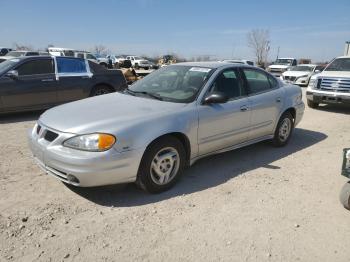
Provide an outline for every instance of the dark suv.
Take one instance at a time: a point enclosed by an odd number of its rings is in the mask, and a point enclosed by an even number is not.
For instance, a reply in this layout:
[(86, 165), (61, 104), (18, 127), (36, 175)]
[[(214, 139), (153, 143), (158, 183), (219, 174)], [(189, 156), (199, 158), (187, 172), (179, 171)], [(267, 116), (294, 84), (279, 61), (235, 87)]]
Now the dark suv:
[(0, 56), (4, 56), (9, 52), (13, 50), (10, 48), (0, 47)]
[(42, 56), (28, 57), (23, 57), (10, 59), (0, 64), (0, 113), (5, 113), (19, 111), (45, 109), (60, 104), (92, 96), (104, 94), (125, 89), (127, 86), (126, 81), (121, 71), (117, 70), (108, 70), (101, 66), (93, 62), (79, 58)]

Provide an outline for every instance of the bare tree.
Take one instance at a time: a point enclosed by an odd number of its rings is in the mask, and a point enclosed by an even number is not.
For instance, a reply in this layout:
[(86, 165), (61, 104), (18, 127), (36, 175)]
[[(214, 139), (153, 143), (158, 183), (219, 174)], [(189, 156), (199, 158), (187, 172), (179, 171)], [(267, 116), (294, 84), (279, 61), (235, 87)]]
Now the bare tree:
[(16, 51), (17, 50), (26, 50), (26, 51), (34, 49), (29, 45), (26, 45), (15, 43), (13, 45)]
[(91, 49), (92, 53), (96, 54), (98, 56), (106, 56), (108, 52), (108, 50), (105, 46), (101, 45), (96, 45)]
[(257, 60), (257, 64), (261, 66), (265, 66), (265, 65), (268, 55), (270, 48), (270, 38), (269, 31), (264, 29), (255, 29), (251, 31), (250, 31), (247, 36), (248, 46), (253, 49), (255, 55)]

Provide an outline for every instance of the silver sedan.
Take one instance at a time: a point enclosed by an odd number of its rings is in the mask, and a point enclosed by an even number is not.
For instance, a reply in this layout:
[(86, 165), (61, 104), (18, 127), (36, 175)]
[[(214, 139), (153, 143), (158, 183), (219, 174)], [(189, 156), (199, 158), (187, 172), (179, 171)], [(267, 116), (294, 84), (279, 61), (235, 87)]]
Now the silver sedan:
[(190, 166), (197, 160), (206, 156), (238, 148), (264, 140), (272, 140), (273, 145), (282, 146), (287, 144), (294, 128), (302, 118), (305, 106), (302, 101), (302, 93), (300, 87), (293, 85), (286, 85), (268, 73), (258, 68), (246, 65), (207, 62), (209, 63), (183, 63), (164, 67), (132, 85), (121, 93), (115, 93), (81, 100), (56, 107), (43, 113), (29, 135), (29, 145), (36, 161), (47, 173), (69, 184), (84, 187), (133, 182), (149, 192), (155, 193), (166, 190), (175, 184), (186, 166)]

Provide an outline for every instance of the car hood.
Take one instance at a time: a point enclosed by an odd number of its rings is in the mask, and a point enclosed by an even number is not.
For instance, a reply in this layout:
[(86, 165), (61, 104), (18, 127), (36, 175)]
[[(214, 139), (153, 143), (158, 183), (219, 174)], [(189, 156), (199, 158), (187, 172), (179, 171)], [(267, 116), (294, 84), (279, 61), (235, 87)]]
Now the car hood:
[(313, 72), (299, 71), (287, 71), (282, 74), (284, 76), (289, 76), (298, 77), (306, 75), (311, 75), (312, 73)]
[(79, 134), (97, 132), (110, 132), (116, 128), (129, 125), (135, 122), (146, 121), (153, 119), (154, 117), (161, 116), (170, 112), (176, 112), (181, 108), (185, 107), (186, 104), (166, 102), (142, 97), (137, 97), (125, 94), (117, 93), (108, 94), (76, 101), (52, 108), (41, 115), (39, 122), (50, 128), (63, 132)]
[(322, 72), (318, 74), (317, 73), (317, 77), (330, 77), (349, 78), (350, 76), (350, 71), (324, 71)]
[(285, 69), (291, 66), (289, 65), (270, 65), (269, 68), (272, 69)]

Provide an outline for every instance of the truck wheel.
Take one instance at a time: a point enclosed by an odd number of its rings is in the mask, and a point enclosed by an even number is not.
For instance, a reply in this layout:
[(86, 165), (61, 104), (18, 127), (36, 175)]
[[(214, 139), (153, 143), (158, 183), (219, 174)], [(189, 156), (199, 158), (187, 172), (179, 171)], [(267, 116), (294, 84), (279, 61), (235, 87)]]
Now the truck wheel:
[(108, 65), (105, 63), (101, 63), (99, 64), (105, 67), (108, 68)]
[(274, 137), (272, 141), (274, 146), (279, 147), (281, 147), (287, 144), (291, 136), (294, 126), (294, 121), (292, 116), (291, 113), (287, 112), (283, 114), (279, 120), (277, 127), (275, 131)]
[(319, 105), (320, 104), (307, 99), (307, 105), (311, 108), (317, 108)]
[(111, 88), (107, 86), (101, 85), (97, 86), (96, 86), (91, 90), (90, 97), (101, 95), (107, 94), (112, 92)]
[(185, 165), (185, 157), (186, 155), (183, 144), (176, 138), (171, 136), (167, 136), (159, 139), (152, 143), (147, 149), (141, 161), (137, 177), (136, 184), (144, 190), (151, 193), (159, 193), (168, 190), (176, 183), (184, 169)]
[(343, 206), (347, 209), (350, 210), (350, 181), (343, 186), (343, 187), (340, 193), (340, 201)]
[(135, 63), (135, 64), (134, 68), (137, 69), (139, 69), (139, 67), (138, 63)]

